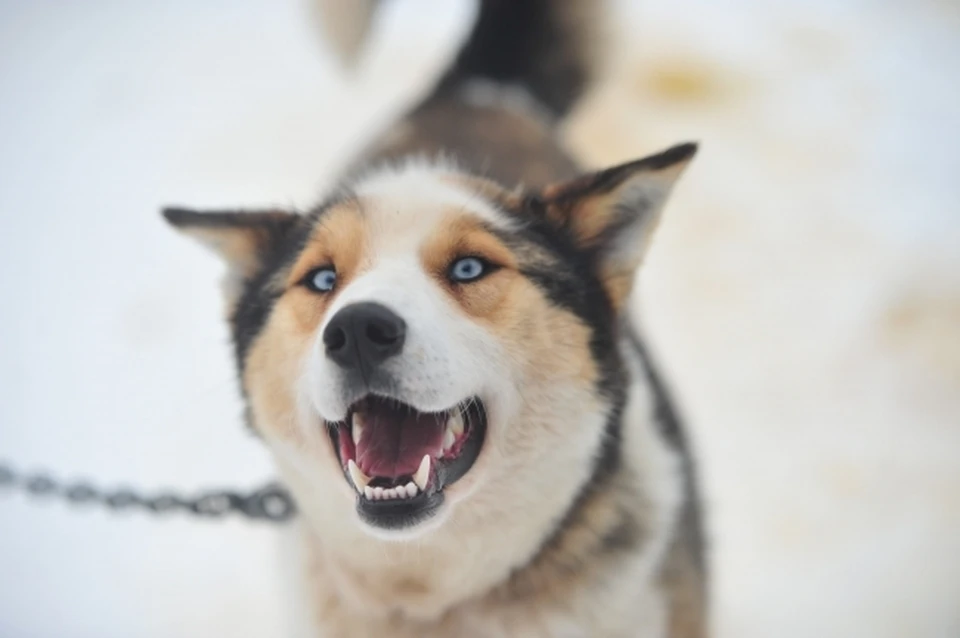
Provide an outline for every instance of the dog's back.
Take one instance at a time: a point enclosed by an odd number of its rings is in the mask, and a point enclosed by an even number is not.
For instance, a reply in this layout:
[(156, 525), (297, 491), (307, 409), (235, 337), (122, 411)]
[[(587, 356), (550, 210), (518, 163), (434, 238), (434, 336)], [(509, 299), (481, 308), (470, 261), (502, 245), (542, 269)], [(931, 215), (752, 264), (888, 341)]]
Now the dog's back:
[[(557, 2), (550, 0), (484, 0), (464, 46), (431, 92), (421, 103), (385, 133), (380, 142), (363, 157), (361, 164), (404, 157), (410, 154), (449, 154), (466, 168), (502, 182), (537, 187), (576, 175), (579, 168), (561, 146), (553, 132), (588, 87), (601, 63), (607, 27), (607, 15), (604, 1), (576, 0)], [(320, 0), (320, 6), (327, 7), (330, 32), (365, 33), (375, 8), (384, 0), (358, 0), (347, 8), (337, 0)], [(344, 56), (356, 55), (358, 35), (347, 44), (335, 40)]]

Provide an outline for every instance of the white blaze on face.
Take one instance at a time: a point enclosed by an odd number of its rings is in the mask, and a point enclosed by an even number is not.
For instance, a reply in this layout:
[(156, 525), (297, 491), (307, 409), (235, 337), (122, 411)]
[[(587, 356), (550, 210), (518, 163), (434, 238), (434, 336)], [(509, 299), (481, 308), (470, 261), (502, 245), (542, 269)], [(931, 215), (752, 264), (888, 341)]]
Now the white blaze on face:
[(327, 421), (343, 420), (349, 408), (341, 386), (341, 369), (326, 356), (322, 339), (323, 330), (338, 311), (351, 304), (366, 302), (380, 303), (404, 319), (407, 329), (403, 352), (384, 363), (384, 371), (395, 379), (394, 396), (424, 412), (444, 411), (473, 396), (488, 397), (495, 402), (509, 384), (509, 374), (498, 342), (481, 326), (465, 314), (438, 281), (435, 274), (425, 271), (421, 252), (426, 240), (440, 232), (456, 216), (471, 216), (499, 228), (510, 228), (510, 220), (484, 199), (459, 186), (447, 169), (413, 165), (399, 170), (380, 173), (360, 182), (354, 189), (362, 208), (366, 231), (363, 271), (339, 292), (319, 325), (311, 351), (306, 356), (303, 389), (316, 411)]

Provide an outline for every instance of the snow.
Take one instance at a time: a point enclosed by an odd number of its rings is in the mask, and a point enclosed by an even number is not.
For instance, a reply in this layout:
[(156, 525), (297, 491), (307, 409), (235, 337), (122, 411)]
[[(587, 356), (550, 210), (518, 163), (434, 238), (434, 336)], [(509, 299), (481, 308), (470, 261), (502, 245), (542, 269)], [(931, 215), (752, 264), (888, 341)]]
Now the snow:
[[(712, 522), (715, 627), (722, 638), (960, 636), (960, 189), (960, 6), (943, 0), (727, 1), (621, 2), (616, 65), (568, 128), (571, 144), (594, 166), (629, 159), (684, 139), (700, 139), (703, 150), (677, 190), (641, 278), (644, 321), (692, 426)], [(137, 3), (0, 2), (0, 457), (20, 467), (142, 488), (254, 487), (273, 475), (267, 453), (243, 428), (218, 290), (219, 264), (165, 227), (156, 211), (165, 203), (204, 206), (311, 205), (358, 146), (430, 81), (468, 24), (468, 3), (407, 0), (389, 5), (357, 77), (344, 77), (322, 46), (304, 0)], [(0, 495), (0, 637), (268, 636), (284, 625), (277, 551), (283, 536), (267, 525), (114, 514)]]

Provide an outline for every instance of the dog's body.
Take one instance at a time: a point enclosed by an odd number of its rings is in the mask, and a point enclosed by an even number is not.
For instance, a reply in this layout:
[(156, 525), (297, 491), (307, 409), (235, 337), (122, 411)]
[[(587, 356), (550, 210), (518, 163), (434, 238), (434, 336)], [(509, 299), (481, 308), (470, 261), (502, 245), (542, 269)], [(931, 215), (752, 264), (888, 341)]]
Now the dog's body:
[(689, 145), (584, 177), (554, 136), (555, 124), (571, 107), (589, 79), (598, 3), (588, 0), (484, 0), (474, 32), (438, 88), (367, 153), (335, 196), (305, 216), (277, 211), (255, 214), (166, 211), (170, 222), (214, 246), (230, 263), (227, 292), (241, 382), (253, 427), (269, 445), (301, 511), (293, 566), (302, 585), (306, 636), (622, 636), (686, 638), (705, 637), (705, 572), (693, 468), (676, 415), (629, 318), (633, 278), (671, 185), (696, 149)]

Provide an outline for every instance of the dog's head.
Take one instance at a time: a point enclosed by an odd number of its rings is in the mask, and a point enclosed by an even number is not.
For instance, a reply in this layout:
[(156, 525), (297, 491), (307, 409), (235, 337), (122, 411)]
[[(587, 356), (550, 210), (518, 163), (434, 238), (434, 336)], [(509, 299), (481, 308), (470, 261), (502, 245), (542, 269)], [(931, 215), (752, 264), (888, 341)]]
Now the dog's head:
[(229, 264), (226, 288), (240, 377), (252, 424), (274, 451), (299, 497), (342, 527), (346, 517), (371, 534), (396, 538), (415, 536), (440, 526), (455, 511), (468, 523), (519, 512), (555, 520), (593, 475), (623, 395), (623, 373), (616, 347), (618, 325), (646, 244), (674, 181), (695, 152), (695, 145), (682, 145), (653, 156), (531, 193), (512, 190), (445, 166), (414, 162), (359, 178), (310, 214), (164, 211), (172, 225), (212, 246)]

